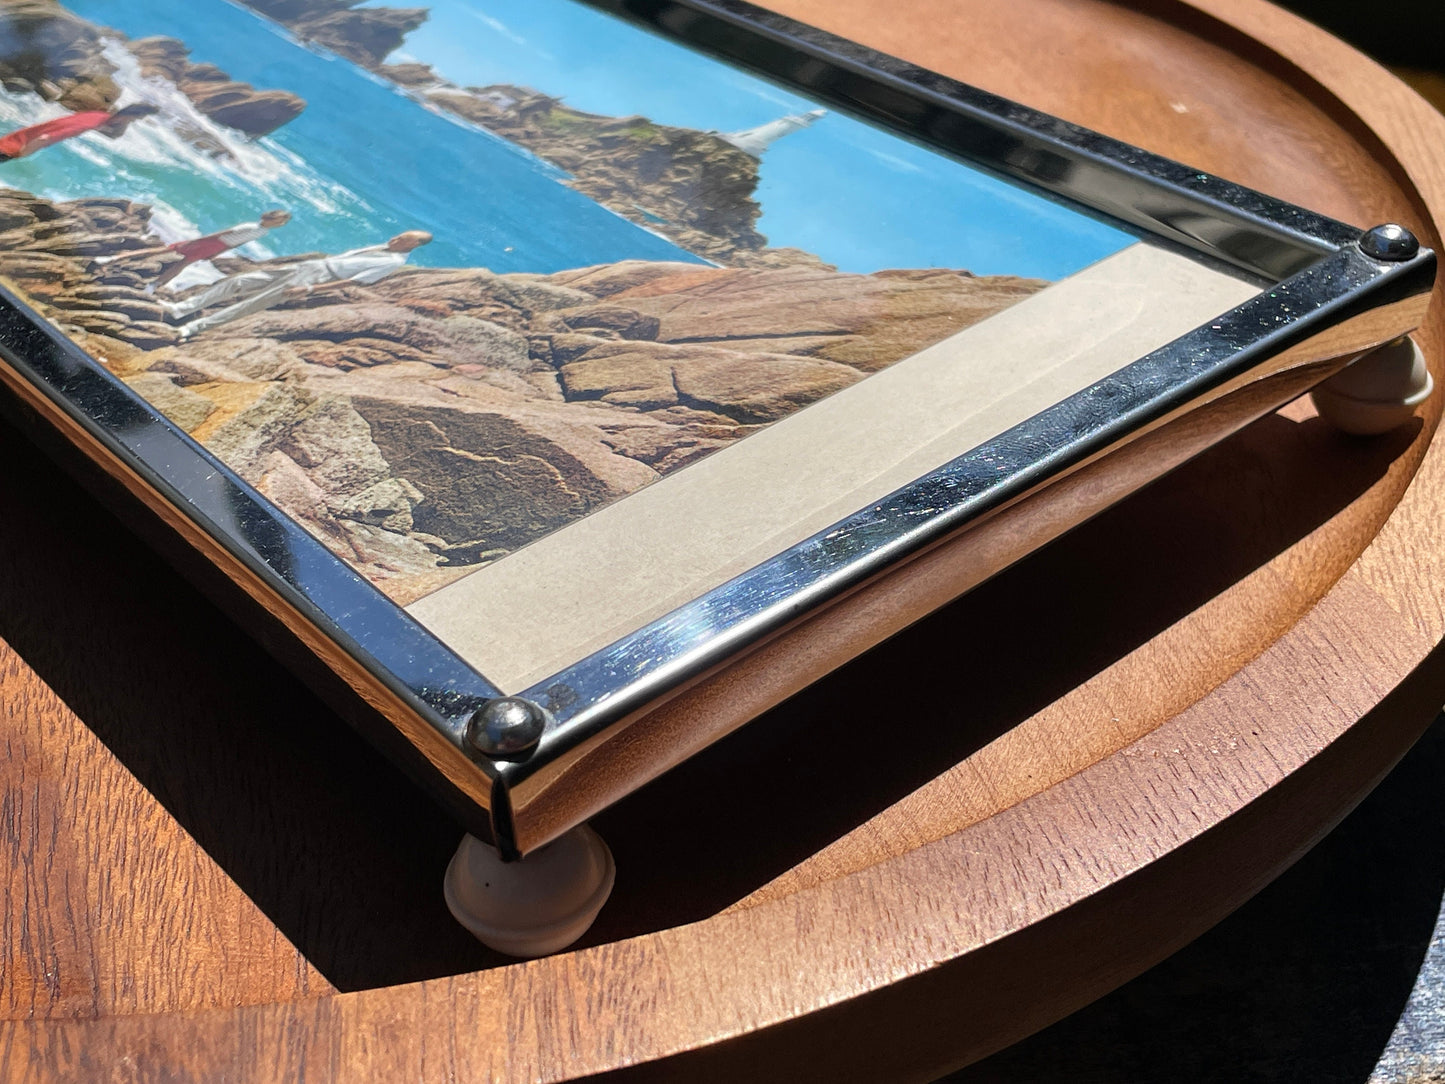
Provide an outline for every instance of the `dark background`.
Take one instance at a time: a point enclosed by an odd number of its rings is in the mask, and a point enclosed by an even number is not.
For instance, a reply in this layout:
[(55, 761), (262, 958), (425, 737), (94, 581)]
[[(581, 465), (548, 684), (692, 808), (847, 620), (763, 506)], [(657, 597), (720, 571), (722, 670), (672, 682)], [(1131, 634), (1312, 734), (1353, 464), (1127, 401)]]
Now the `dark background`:
[(1385, 64), (1437, 70), (1445, 68), (1445, 2), (1437, 0), (1276, 0), (1279, 5), (1306, 17)]

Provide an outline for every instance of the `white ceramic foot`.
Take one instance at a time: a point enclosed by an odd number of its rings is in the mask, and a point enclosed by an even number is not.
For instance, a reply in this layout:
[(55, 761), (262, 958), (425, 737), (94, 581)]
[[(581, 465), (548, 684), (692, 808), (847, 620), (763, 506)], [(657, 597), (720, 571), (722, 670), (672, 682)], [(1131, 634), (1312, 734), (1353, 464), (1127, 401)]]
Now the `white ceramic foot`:
[(518, 862), (502, 862), (498, 850), (470, 835), (464, 837), (447, 869), (444, 885), (446, 903), (453, 916), (487, 946), (512, 956), (533, 957), (556, 952), (573, 943), (589, 928), (609, 896), (615, 880), (615, 865), (604, 840), (583, 824)]
[(1428, 398), (1433, 389), (1433, 379), (1418, 348), (1409, 337), (1402, 337), (1357, 359), (1339, 373), (1324, 382), (1311, 393), (1316, 408), (1324, 419), (1344, 432), (1356, 435), (1375, 435), (1387, 432), (1407, 422), (1418, 406)]

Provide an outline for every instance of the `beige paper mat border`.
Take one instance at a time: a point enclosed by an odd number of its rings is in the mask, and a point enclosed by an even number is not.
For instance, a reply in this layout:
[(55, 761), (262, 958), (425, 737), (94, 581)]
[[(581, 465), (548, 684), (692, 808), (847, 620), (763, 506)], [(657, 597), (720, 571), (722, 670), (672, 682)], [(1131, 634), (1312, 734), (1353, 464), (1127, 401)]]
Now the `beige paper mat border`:
[(1172, 251), (1139, 242), (1010, 308), (560, 530), (415, 602), (407, 611), (505, 692), (519, 692), (654, 620), (1254, 296), (1258, 287)]

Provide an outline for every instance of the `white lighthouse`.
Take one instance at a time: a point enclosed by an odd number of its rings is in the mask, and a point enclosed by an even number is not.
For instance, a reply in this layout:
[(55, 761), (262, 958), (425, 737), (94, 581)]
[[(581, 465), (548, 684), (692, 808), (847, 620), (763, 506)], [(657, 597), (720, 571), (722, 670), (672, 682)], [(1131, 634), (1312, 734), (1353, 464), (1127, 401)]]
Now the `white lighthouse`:
[(753, 128), (731, 133), (718, 133), (723, 140), (755, 157), (761, 157), (771, 144), (778, 139), (791, 133), (808, 127), (827, 114), (827, 110), (817, 109), (805, 113), (789, 115)]

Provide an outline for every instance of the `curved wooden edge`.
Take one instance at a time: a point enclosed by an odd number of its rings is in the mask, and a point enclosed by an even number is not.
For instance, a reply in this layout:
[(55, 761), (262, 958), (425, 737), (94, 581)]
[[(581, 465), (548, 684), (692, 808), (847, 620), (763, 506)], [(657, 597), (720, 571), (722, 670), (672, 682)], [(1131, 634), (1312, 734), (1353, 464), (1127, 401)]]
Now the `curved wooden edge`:
[[(1120, 982), (1194, 936), (1266, 882), (1344, 813), (1339, 795), (1362, 796), (1415, 738), (1445, 695), (1440, 639), (1445, 633), (1445, 552), (1418, 546), (1419, 524), (1439, 523), (1445, 449), (1436, 439), (1392, 516), (1355, 565), (1288, 634), (1198, 703), (1127, 748), (999, 814), (896, 858), (749, 908), (662, 933), (489, 972), (300, 1002), (204, 1012), (0, 1025), (0, 1063), (17, 1079), (195, 1076), (294, 1079), (305, 1073), (355, 1079), (559, 1078), (633, 1065), (637, 1072), (715, 1077), (877, 1078), (878, 1028), (887, 1029), (888, 1076), (923, 1078), (998, 1048)], [(1445, 221), (1445, 121), (1384, 73), (1379, 86), (1360, 85), (1358, 55), (1297, 19), (1243, 0), (1195, 0), (1191, 8), (1251, 35), (1373, 131), (1430, 220)], [(1424, 332), (1437, 368), (1445, 335), (1441, 287)], [(1115, 835), (1111, 827), (1135, 819), (1134, 801), (1148, 804), (1150, 835)], [(1070, 994), (1039, 992), (1050, 981), (1073, 987)], [(1098, 934), (1079, 939), (1075, 919)]]
[[(992, 1051), (1105, 992), (1209, 927), (1311, 845), (1341, 814), (1341, 788), (1354, 803), (1384, 774), (1445, 696), (1439, 666), (1419, 667), (1386, 698), (1377, 687), (1342, 688), (1334, 678), (1342, 665), (1405, 676), (1429, 639), (1406, 631), (1397, 613), (1369, 589), (1344, 585), (1261, 660), (1305, 677), (1285, 695), (1243, 673), (1143, 743), (992, 820), (846, 879), (770, 904), (657, 935), (476, 975), (298, 1003), (70, 1023), (34, 1022), (1, 1029), (0, 1064), (30, 1061), (38, 1079), (105, 1079), (124, 1060), (136, 1066), (139, 1079), (161, 1079), (180, 1066), (247, 1079), (296, 1079), (301, 1068), (345, 1079), (563, 1079), (583, 1068), (622, 1067), (620, 1045), (636, 1063), (638, 1075), (670, 1079), (926, 1079)], [(1158, 834), (1100, 841), (1098, 826), (1123, 821), (1141, 786), (1148, 786)], [(1292, 743), (1274, 743), (1256, 727), (1261, 709), (1314, 723)], [(1199, 818), (1200, 802), (1221, 789), (1234, 802), (1244, 785), (1255, 795), (1239, 812), (1212, 825)], [(1320, 664), (1320, 652), (1355, 639), (1363, 626), (1381, 651)], [(1273, 760), (1275, 771), (1243, 782), (1229, 770)], [(1070, 991), (1066, 1000), (1039, 994), (1051, 984)], [(862, 946), (855, 935), (861, 921), (873, 923)], [(1001, 912), (1002, 896), (1027, 906)], [(908, 945), (906, 965), (889, 948)], [(1080, 922), (1099, 936), (1080, 940)]]

